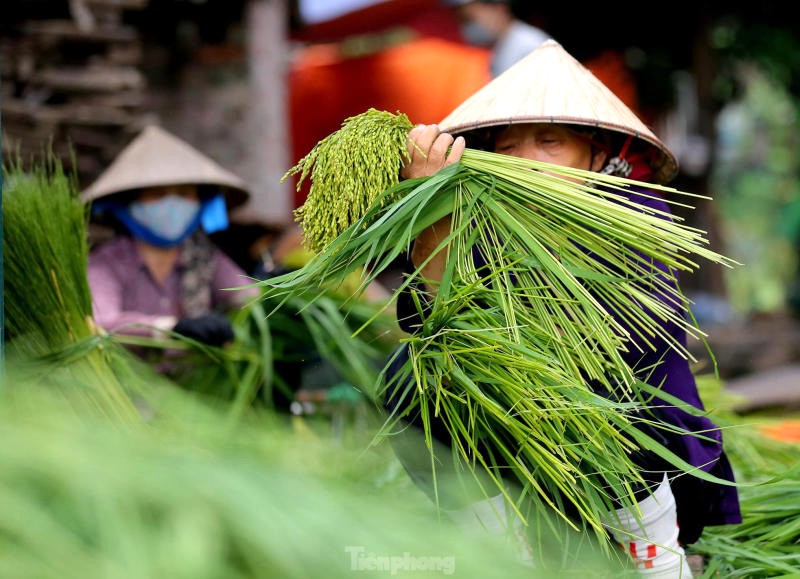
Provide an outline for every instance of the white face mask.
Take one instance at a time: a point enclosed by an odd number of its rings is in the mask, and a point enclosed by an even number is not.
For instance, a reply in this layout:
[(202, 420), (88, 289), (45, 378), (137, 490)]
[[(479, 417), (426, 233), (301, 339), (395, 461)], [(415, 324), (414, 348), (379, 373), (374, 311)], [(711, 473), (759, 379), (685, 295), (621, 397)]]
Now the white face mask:
[(159, 199), (145, 202), (139, 201), (131, 203), (129, 210), (131, 216), (141, 225), (158, 237), (166, 241), (174, 241), (183, 237), (187, 230), (195, 221), (200, 210), (200, 204), (198, 200), (188, 199), (180, 195), (170, 194)]

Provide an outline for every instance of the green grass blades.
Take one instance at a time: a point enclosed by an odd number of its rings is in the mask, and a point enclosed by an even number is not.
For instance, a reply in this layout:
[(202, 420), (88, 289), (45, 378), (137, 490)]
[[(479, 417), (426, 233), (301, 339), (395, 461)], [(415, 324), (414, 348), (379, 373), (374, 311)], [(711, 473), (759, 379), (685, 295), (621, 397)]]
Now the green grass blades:
[(77, 199), (75, 182), (65, 173), (59, 161), (51, 160), (36, 165), (28, 171), (15, 164), (4, 169), (3, 203), (6, 300), (6, 329), (11, 339), (47, 328), (46, 347), (57, 348), (90, 335), (91, 329), (87, 322), (92, 316), (91, 296), (85, 272), (88, 255), (85, 206)]
[[(18, 387), (12, 404), (7, 392), (0, 399), (0, 432), (5, 442), (0, 449), (0, 501), (5, 515), (0, 522), (0, 577), (143, 579), (158, 577), (202, 579), (342, 577), (412, 575), (416, 577), (479, 576), (530, 577), (531, 569), (519, 565), (500, 538), (466, 536), (446, 520), (438, 520), (427, 499), (403, 477), (393, 455), (384, 448), (365, 449), (366, 439), (343, 441), (316, 435), (311, 428), (299, 429), (267, 412), (252, 412), (233, 425), (219, 409), (208, 406), (192, 394), (164, 383), (148, 388), (147, 396), (156, 412), (146, 420), (147, 428), (124, 432), (94, 415), (74, 412), (69, 400), (48, 390)], [(560, 574), (615, 576), (622, 567), (606, 561), (590, 544), (565, 564), (551, 543), (547, 551), (559, 564)], [(536, 576), (556, 577), (556, 571)]]
[[(616, 385), (621, 402), (610, 401), (593, 392), (582, 378), (560, 362), (547, 332), (521, 318), (519, 327), (509, 328), (500, 309), (469, 304), (470, 299), (481, 302), (481, 294), (452, 295), (452, 301), (460, 307), (447, 309), (442, 305), (436, 312), (448, 311), (446, 320), (432, 313), (421, 333), (404, 339), (410, 351), (409, 360), (394, 377), (402, 387), (398, 394), (393, 383), (386, 385), (387, 391), (406, 401), (402, 414), (388, 416), (383, 436), (392, 437), (405, 428), (405, 421), (418, 420), (418, 416), (436, 416), (452, 441), (459, 467), (492, 480), (486, 493), (497, 494), (511, 479), (525, 490), (531, 511), (555, 510), (568, 524), (593, 530), (599, 539), (605, 536), (600, 517), (610, 509), (613, 498), (632, 504), (631, 483), (641, 480), (629, 456), (636, 447), (630, 434), (639, 423), (634, 417), (641, 406), (626, 397), (626, 387)], [(582, 516), (578, 522), (569, 516), (577, 511)], [(430, 433), (431, 426), (423, 419), (424, 428)], [(609, 494), (609, 488), (617, 489), (615, 498)], [(431, 476), (434, 480), (440, 474), (432, 471)], [(418, 452), (427, 452), (423, 444)]]
[[(800, 566), (800, 449), (795, 445), (782, 444), (783, 452), (794, 454), (794, 465), (761, 484), (742, 488), (740, 494), (743, 521), (740, 525), (707, 528), (699, 542), (692, 546), (692, 551), (702, 553), (707, 560), (705, 577), (742, 577), (753, 578), (796, 577)], [(776, 447), (779, 443), (764, 438), (761, 447)]]
[(117, 380), (105, 348), (109, 343), (97, 335), (92, 319), (92, 304), (86, 269), (88, 254), (85, 205), (78, 199), (75, 180), (67, 175), (59, 161), (49, 156), (26, 169), (19, 163), (5, 167), (3, 192), (5, 311), (4, 327), (7, 334), (7, 353), (9, 358), (30, 366), (31, 375), (37, 374), (44, 383), (53, 377), (38, 369), (58, 359), (57, 372), (66, 372), (83, 385), (87, 403), (103, 409), (107, 416), (133, 423), (139, 417), (124, 388)]
[(763, 429), (774, 426), (786, 419), (797, 419), (797, 413), (787, 414), (785, 410), (775, 413), (740, 415), (734, 410), (741, 401), (739, 396), (726, 389), (724, 381), (710, 374), (700, 374), (697, 378), (699, 389), (707, 408), (712, 409), (716, 423), (724, 429), (726, 451), (736, 472), (743, 519), (741, 524), (706, 528), (700, 540), (690, 547), (690, 552), (702, 554), (705, 559), (705, 572), (697, 579), (711, 579), (717, 577), (757, 578), (796, 577), (800, 566), (800, 495), (800, 444), (775, 438), (766, 434)]
[(295, 295), (285, 301), (273, 298), (255, 299), (231, 315), (231, 321), (236, 339), (223, 349), (159, 338), (112, 335), (114, 342), (137, 347), (143, 357), (164, 370), (166, 376), (179, 385), (227, 409), (232, 419), (252, 407), (287, 409), (299, 389), (326, 391), (340, 385), (345, 392), (349, 388), (355, 396), (372, 398), (381, 366), (398, 339), (396, 325), (382, 303), (355, 299), (334, 290), (319, 290), (312, 293)]
[[(635, 185), (663, 191), (673, 204), (690, 195), (671, 189), (467, 148), (460, 162), (429, 178), (401, 182), (386, 189), (353, 224), (324, 246), (303, 270), (265, 282), (266, 294), (284, 300), (323, 284), (335, 284), (358, 268), (364, 268), (363, 288), (397, 256), (407, 251), (418, 232), (448, 214), (452, 215), (452, 230), (438, 251), (449, 251), (447, 266), (421, 333), (410, 338), (411, 355), (404, 371), (411, 381), (406, 396), (412, 412), (435, 413), (457, 443), (456, 452), (472, 472), (498, 482), (498, 463), (511, 463), (515, 478), (541, 503), (554, 494), (564, 495), (590, 528), (601, 534), (600, 515), (608, 510), (609, 500), (600, 481), (609, 478), (624, 503), (637, 476), (629, 458), (630, 440), (665, 455), (653, 440), (638, 435), (626, 417), (636, 415), (637, 401), (648, 397), (620, 354), (637, 340), (645, 344), (662, 339), (687, 358), (690, 352), (661, 328), (671, 322), (699, 339), (703, 334), (682, 314), (687, 305), (676, 284), (678, 272), (695, 270), (700, 259), (732, 267), (735, 262), (708, 249), (703, 233), (626, 199), (625, 190)], [(585, 388), (589, 380), (618, 394), (626, 403), (616, 407)], [(407, 284), (424, 282), (418, 269), (405, 280)], [(484, 267), (476, 267), (475, 252), (480, 253)], [(485, 452), (486, 442), (492, 442), (494, 454)], [(675, 459), (676, 468), (688, 467)]]

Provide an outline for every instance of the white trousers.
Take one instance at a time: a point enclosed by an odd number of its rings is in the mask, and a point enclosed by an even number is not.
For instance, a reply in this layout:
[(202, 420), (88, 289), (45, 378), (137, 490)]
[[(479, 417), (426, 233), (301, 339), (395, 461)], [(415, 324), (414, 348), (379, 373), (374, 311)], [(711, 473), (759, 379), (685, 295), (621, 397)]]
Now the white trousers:
[(533, 566), (533, 550), (528, 540), (526, 531), (522, 521), (503, 494), (499, 494), (491, 498), (473, 503), (462, 509), (444, 511), (466, 534), (474, 536), (484, 534), (495, 536), (507, 535), (510, 541), (513, 554), (520, 563), (529, 566)]
[[(640, 574), (651, 579), (693, 579), (683, 548), (678, 543), (678, 529), (675, 499), (666, 476), (664, 480), (650, 496), (638, 503), (638, 513), (628, 509), (619, 509), (608, 514), (604, 519), (604, 524), (613, 537), (631, 557)], [(521, 563), (534, 567), (535, 558), (522, 521), (501, 493), (493, 497), (473, 503), (461, 509), (444, 511), (454, 522), (467, 533), (473, 535), (486, 534), (494, 536), (506, 535), (511, 538), (514, 554)]]
[(610, 513), (604, 520), (604, 524), (614, 538), (631, 557), (642, 575), (655, 579), (692, 579), (692, 574), (683, 549), (678, 542), (678, 526), (675, 500), (668, 480), (665, 474), (664, 480), (652, 494), (638, 503), (638, 513), (631, 509), (619, 509)]

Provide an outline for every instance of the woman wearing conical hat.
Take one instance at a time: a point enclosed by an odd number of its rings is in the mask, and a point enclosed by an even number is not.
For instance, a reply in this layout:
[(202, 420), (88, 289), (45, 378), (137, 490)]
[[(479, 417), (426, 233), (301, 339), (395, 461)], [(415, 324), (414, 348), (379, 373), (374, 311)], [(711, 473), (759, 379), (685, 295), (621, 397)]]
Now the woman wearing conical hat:
[(226, 312), (242, 305), (255, 294), (254, 290), (227, 290), (249, 283), (243, 271), (206, 236), (228, 226), (227, 210), (245, 203), (249, 194), (242, 180), (167, 131), (153, 125), (146, 128), (124, 149), (110, 166), (81, 196), (91, 206), (94, 217), (113, 222), (122, 234), (95, 247), (89, 255), (88, 276), (93, 298), (95, 323), (105, 330), (133, 334), (159, 335), (168, 330), (211, 345), (220, 346), (234, 338)]
[[(629, 177), (638, 181), (666, 184), (678, 173), (675, 155), (612, 92), (554, 41), (549, 40), (473, 95), (437, 125), (419, 125), (409, 133), (409, 159), (401, 173), (403, 178), (426, 177), (459, 160), (466, 146), (564, 166)], [(608, 513), (608, 532), (628, 551), (641, 574), (656, 577), (692, 577), (683, 549), (698, 539), (705, 526), (737, 523), (742, 520), (735, 486), (711, 483), (686, 473), (671, 479), (666, 473), (676, 470), (654, 454), (642, 450), (633, 458), (649, 486), (637, 490), (640, 514), (622, 508)], [(659, 435), (664, 445), (686, 462), (723, 480), (734, 481), (732, 469), (723, 449), (720, 429), (705, 416), (694, 415), (663, 402), (655, 412), (666, 422), (696, 435)], [(663, 338), (647, 342), (631, 330), (633, 346), (623, 356), (638, 377), (702, 411), (703, 407), (688, 361)], [(422, 267), (422, 278), (433, 282), (424, 289), (435, 294), (435, 282), (443, 277), (446, 251), (435, 251), (451, 230), (448, 216), (422, 232), (416, 239), (409, 257), (414, 268)], [(504, 532), (518, 524), (501, 494), (494, 498), (466, 504), (450, 503), (445, 507), (456, 522)], [(422, 325), (417, 307), (406, 292), (398, 296), (398, 320), (405, 331), (413, 333)], [(668, 206), (655, 190), (630, 187), (625, 194), (633, 202), (669, 215)], [(398, 455), (415, 480), (422, 481), (431, 475), (418, 471), (418, 457), (397, 444)], [(685, 331), (672, 322), (659, 322), (665, 334), (685, 345)], [(392, 410), (403, 409), (402, 384), (387, 395), (386, 406)], [(448, 445), (449, 436), (443, 428), (436, 429), (436, 417), (430, 416), (433, 431), (441, 443)], [(404, 362), (401, 356), (392, 365), (397, 370)], [(669, 302), (671, 310), (680, 307)], [(447, 498), (437, 497), (442, 505)], [(663, 272), (666, 266), (655, 264)]]

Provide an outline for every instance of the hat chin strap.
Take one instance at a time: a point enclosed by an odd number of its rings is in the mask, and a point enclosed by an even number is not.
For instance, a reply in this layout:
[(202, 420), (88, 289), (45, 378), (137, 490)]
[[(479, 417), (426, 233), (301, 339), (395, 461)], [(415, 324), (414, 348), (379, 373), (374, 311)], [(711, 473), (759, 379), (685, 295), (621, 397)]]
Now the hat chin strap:
[(618, 155), (610, 158), (605, 166), (601, 169), (600, 173), (616, 176), (629, 177), (632, 171), (633, 166), (626, 158), (627, 153), (633, 139), (632, 135), (628, 135)]
[(608, 162), (600, 172), (600, 173), (610, 175), (625, 177), (629, 177), (632, 170), (632, 166), (630, 162), (620, 157), (613, 157)]

